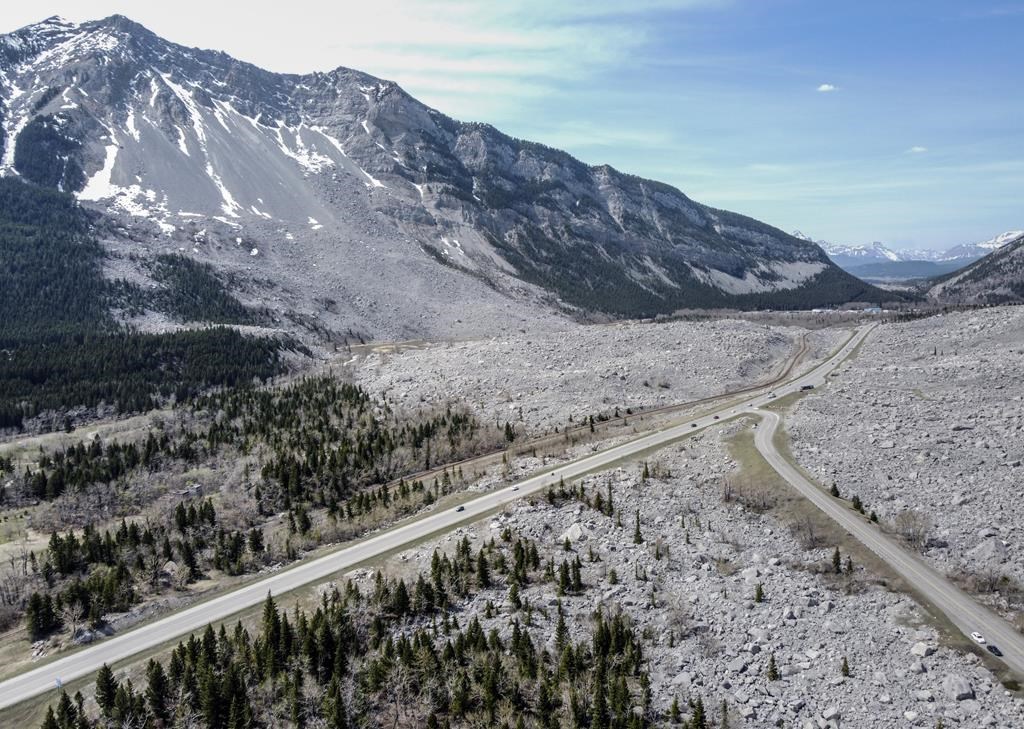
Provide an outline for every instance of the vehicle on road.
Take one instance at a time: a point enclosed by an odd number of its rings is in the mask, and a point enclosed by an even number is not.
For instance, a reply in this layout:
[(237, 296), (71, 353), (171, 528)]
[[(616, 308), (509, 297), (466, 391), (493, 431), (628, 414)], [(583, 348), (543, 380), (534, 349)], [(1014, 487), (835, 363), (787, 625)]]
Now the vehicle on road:
[(719, 418), (719, 415), (715, 415), (712, 417), (716, 420), (720, 419)]
[(697, 423), (691, 423), (691, 427), (695, 428), (696, 426), (697, 428)]
[(457, 512), (462, 512), (465, 510), (465, 506), (460, 505), (454, 510)]
[(1002, 657), (1003, 655), (1002, 651), (995, 645), (988, 645), (987, 650), (994, 655), (998, 657)]
[(982, 645), (986, 643), (985, 637), (979, 632), (975, 631), (970, 634), (970, 639), (978, 644)]
[(769, 394), (768, 399), (772, 399), (776, 398), (776, 394), (773, 392)]
[(519, 490), (519, 486), (518, 485), (514, 485), (511, 489), (513, 491), (517, 491)]
[(801, 386), (801, 391), (813, 390), (814, 389), (814, 385), (812, 384), (809, 384)]

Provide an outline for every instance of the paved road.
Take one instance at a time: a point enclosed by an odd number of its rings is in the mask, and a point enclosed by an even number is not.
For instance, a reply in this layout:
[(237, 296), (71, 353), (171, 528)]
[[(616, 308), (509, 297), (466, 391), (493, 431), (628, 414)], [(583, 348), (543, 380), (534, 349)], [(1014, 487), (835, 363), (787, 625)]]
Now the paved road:
[(951, 583), (947, 578), (879, 529), (876, 525), (808, 480), (776, 448), (772, 439), (781, 420), (777, 413), (753, 409), (752, 412), (762, 416), (762, 425), (756, 430), (755, 441), (757, 449), (773, 468), (800, 493), (883, 560), (923, 597), (944, 613), (953, 624), (966, 636), (975, 631), (985, 636), (989, 644), (996, 644), (1004, 654), (1002, 662), (1024, 677), (1024, 638), (1013, 626)]
[[(769, 401), (769, 391), (763, 390), (741, 403), (720, 409), (701, 418), (671, 426), (547, 471), (465, 503), (462, 511), (447, 509), (376, 535), (356, 544), (279, 572), (151, 623), (109, 638), (0, 683), (0, 708), (8, 707), (53, 688), (57, 679), (67, 682), (94, 672), (104, 663), (111, 664), (180, 637), (260, 603), (269, 592), (278, 595), (312, 583), (325, 581), (361, 562), (404, 547), (433, 534), (446, 531), (531, 493), (543, 490), (562, 479), (569, 480), (616, 465), (717, 423), (724, 419)], [(797, 391), (804, 385), (818, 383), (843, 360), (871, 329), (861, 328), (833, 357), (806, 373), (774, 388), (771, 392), (778, 396)]]

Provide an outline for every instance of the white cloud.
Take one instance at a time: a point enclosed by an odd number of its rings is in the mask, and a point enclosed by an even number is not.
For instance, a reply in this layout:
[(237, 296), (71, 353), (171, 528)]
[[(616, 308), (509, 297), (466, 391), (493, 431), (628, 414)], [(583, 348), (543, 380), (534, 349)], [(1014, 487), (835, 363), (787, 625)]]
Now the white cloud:
[(915, 154), (924, 153), (928, 151), (928, 147), (916, 145), (909, 148), (906, 152)]
[(817, 87), (817, 91), (823, 93), (836, 91), (839, 88), (834, 85), (829, 83), (823, 83)]

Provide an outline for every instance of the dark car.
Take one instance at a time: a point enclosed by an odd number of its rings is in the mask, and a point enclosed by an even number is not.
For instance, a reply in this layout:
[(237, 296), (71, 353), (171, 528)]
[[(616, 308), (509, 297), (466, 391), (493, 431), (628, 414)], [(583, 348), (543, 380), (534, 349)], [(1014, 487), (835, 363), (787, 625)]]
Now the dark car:
[(814, 389), (814, 385), (812, 384), (809, 384), (801, 386), (801, 391), (813, 390)]
[(997, 646), (989, 644), (987, 648), (989, 652), (998, 657), (1004, 656), (1002, 652)]

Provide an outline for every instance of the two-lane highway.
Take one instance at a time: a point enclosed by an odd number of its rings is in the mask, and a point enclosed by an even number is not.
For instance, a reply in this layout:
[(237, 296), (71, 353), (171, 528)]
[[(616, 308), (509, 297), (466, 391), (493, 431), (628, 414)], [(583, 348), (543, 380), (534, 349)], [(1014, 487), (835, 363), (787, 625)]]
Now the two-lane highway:
[[(525, 479), (513, 485), (481, 496), (465, 503), (462, 510), (446, 509), (384, 532), (319, 558), (304, 562), (158, 620), (104, 640), (0, 683), (0, 708), (8, 707), (52, 689), (58, 679), (66, 682), (95, 672), (103, 663), (112, 664), (156, 647), (259, 604), (269, 592), (278, 595), (314, 583), (325, 581), (365, 561), (409, 546), (430, 536), (450, 530), (460, 524), (483, 516), (524, 496), (543, 490), (563, 478), (567, 481), (628, 461), (765, 402), (769, 396), (763, 391), (742, 402), (727, 406), (694, 420), (673, 425)], [(871, 326), (859, 330), (837, 353), (808, 372), (773, 388), (772, 392), (778, 396), (798, 391), (802, 386), (820, 383), (867, 336)]]

